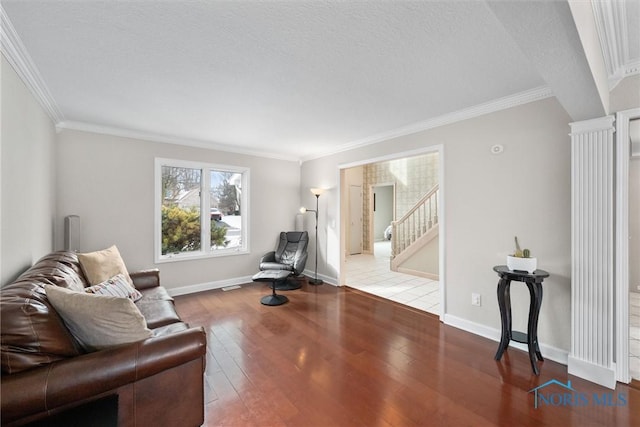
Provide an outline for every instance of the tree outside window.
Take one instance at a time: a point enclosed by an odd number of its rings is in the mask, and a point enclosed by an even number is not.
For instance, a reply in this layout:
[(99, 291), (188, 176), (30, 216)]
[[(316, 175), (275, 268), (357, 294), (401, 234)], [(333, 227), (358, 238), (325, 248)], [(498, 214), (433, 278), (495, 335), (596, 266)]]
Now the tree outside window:
[[(158, 260), (199, 256), (217, 256), (243, 252), (247, 252), (246, 226), (248, 222), (242, 208), (246, 203), (243, 191), (248, 181), (248, 169), (210, 165), (200, 165), (193, 162), (184, 162), (165, 159), (156, 159), (157, 186), (160, 209)], [(210, 197), (201, 197), (207, 193)]]

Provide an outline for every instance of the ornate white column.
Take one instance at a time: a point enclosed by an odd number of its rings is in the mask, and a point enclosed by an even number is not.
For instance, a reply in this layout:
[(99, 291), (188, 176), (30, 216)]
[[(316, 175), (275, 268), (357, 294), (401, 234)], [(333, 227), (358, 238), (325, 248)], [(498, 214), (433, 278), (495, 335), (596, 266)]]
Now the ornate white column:
[(615, 164), (613, 115), (596, 119), (571, 123), (572, 167), (572, 288), (571, 296), (572, 322), (571, 352), (568, 359), (568, 369), (569, 373), (613, 389), (616, 382), (614, 356), (615, 335), (614, 330), (614, 195)]

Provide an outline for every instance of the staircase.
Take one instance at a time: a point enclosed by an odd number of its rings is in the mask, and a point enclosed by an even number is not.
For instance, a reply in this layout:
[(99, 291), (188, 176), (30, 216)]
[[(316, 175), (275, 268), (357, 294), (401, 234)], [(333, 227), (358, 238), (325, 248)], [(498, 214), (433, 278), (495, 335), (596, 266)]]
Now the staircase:
[(439, 234), (438, 219), (438, 207), (439, 185), (436, 185), (428, 192), (401, 218), (397, 221), (392, 221), (391, 271), (398, 271), (399, 266), (413, 255), (420, 249)]

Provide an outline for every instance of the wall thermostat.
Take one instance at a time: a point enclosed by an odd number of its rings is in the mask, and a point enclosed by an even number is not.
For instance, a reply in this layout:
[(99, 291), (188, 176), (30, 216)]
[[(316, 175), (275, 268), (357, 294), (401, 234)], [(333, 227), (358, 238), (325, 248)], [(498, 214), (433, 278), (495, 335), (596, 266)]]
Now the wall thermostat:
[(491, 147), (491, 153), (494, 154), (499, 154), (503, 152), (504, 150), (504, 149), (503, 145), (497, 144), (496, 144)]

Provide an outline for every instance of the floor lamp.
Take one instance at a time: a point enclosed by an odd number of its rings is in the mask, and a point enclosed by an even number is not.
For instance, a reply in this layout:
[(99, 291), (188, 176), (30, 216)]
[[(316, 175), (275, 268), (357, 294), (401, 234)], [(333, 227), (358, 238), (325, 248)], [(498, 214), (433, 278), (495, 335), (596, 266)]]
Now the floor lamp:
[(311, 212), (315, 212), (315, 276), (313, 279), (309, 279), (309, 283), (313, 285), (319, 285), (323, 283), (322, 279), (318, 279), (318, 222), (318, 207), (319, 199), (320, 195), (324, 192), (324, 189), (318, 188), (311, 188), (310, 190), (312, 194), (314, 194), (316, 198), (316, 210), (306, 209), (305, 207), (301, 207), (300, 210), (301, 213)]

